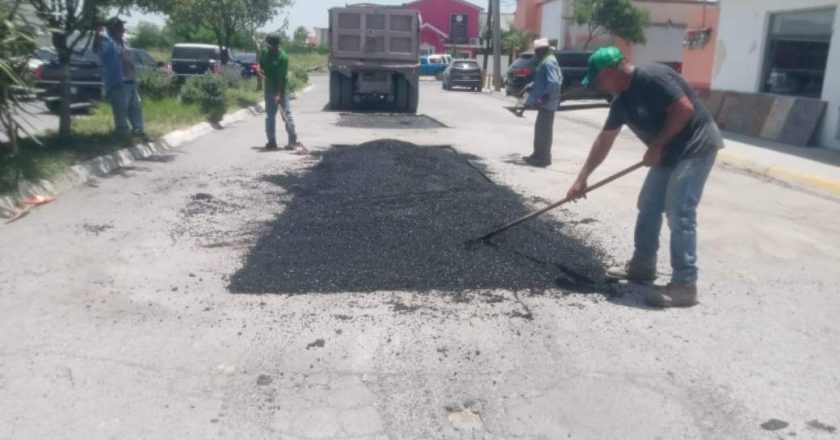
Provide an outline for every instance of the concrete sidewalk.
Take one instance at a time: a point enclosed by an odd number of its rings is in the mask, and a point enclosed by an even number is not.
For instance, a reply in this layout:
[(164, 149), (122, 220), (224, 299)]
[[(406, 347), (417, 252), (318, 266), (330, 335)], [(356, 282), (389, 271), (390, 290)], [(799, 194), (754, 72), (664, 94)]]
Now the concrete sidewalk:
[[(796, 187), (818, 192), (825, 195), (840, 196), (840, 151), (823, 148), (792, 146), (757, 138), (753, 138), (724, 131), (727, 147), (719, 154), (718, 165), (731, 167), (753, 175), (778, 181)], [(590, 125), (594, 128), (601, 128), (608, 115), (608, 108), (605, 104), (584, 102), (563, 103), (557, 118)]]
[(833, 195), (840, 195), (840, 151), (821, 148), (792, 146), (726, 132), (726, 149), (722, 151), (719, 157), (722, 164), (734, 167), (762, 177), (773, 179), (795, 186)]

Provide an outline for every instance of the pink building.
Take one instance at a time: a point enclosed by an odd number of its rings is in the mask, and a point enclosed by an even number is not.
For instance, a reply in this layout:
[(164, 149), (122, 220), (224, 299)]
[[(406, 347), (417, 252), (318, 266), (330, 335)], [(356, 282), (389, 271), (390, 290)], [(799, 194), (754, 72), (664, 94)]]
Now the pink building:
[(464, 0), (418, 0), (406, 4), (405, 6), (419, 11), (422, 19), (421, 34), (421, 53), (425, 54), (442, 53), (456, 53), (474, 58), (476, 50), (480, 47), (479, 40), (479, 17), (484, 9)]
[(538, 35), (541, 33), (542, 10), (542, 4), (545, 0), (517, 0), (517, 2), (513, 27), (517, 30), (524, 31), (529, 31)]

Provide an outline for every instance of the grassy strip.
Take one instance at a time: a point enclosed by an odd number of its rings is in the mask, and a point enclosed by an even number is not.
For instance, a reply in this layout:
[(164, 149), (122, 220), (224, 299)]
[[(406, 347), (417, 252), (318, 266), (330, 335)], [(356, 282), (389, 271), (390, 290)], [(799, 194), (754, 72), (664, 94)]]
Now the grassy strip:
[[(316, 51), (310, 51), (312, 52), (291, 53), (289, 54), (290, 66), (290, 70), (301, 69), (307, 70), (320, 65), (326, 64), (328, 57), (327, 53), (320, 53)], [(170, 62), (172, 49), (150, 48), (145, 50), (157, 61)]]
[(165, 48), (147, 48), (146, 51), (157, 61), (167, 62), (166, 63), (170, 62), (171, 58), (172, 48), (163, 49)]
[[(39, 136), (40, 144), (32, 139), (26, 139), (21, 146), (21, 154), (14, 159), (6, 155), (0, 155), (0, 194), (14, 190), (16, 178), (31, 180), (45, 179), (57, 175), (73, 165), (119, 149), (135, 145), (137, 140), (129, 136), (119, 136), (114, 133), (114, 124), (110, 105), (104, 101), (95, 105), (88, 113), (75, 115), (72, 126), (73, 135), (71, 142), (61, 142), (53, 130)], [(206, 120), (206, 116), (199, 109), (197, 105), (183, 103), (177, 98), (167, 98), (160, 100), (144, 99), (143, 104), (143, 115), (146, 133), (151, 137), (156, 138), (178, 129), (187, 127)], [(262, 99), (262, 93), (256, 91), (256, 81), (247, 81), (240, 87), (228, 90), (228, 112), (259, 103)]]
[(327, 63), (328, 55), (316, 52), (311, 52), (309, 53), (293, 53), (289, 54), (289, 66), (291, 71), (298, 69), (308, 70), (310, 69)]
[[(0, 194), (14, 190), (16, 179), (37, 180), (57, 175), (73, 165), (135, 144), (136, 138), (115, 135), (111, 107), (105, 102), (96, 104), (87, 114), (74, 115), (72, 142), (61, 142), (54, 131), (39, 136), (40, 144), (31, 139), (24, 140), (21, 146), (21, 154), (14, 158), (0, 153)], [(177, 98), (168, 98), (159, 100), (143, 99), (143, 114), (146, 133), (155, 139), (172, 131), (204, 121), (206, 117), (195, 104), (184, 104)], [(291, 84), (292, 90), (300, 90), (307, 84), (308, 78), (304, 73), (309, 69), (326, 63), (327, 56), (318, 53), (293, 54), (290, 58)], [(228, 104), (227, 111), (232, 111), (262, 102), (264, 94), (256, 89), (256, 79), (250, 79), (241, 83), (238, 87), (227, 89)]]
[[(13, 159), (5, 155), (0, 156), (0, 194), (14, 190), (15, 177), (30, 180), (44, 179), (59, 174), (73, 165), (135, 144), (136, 140), (129, 136), (119, 136), (114, 133), (114, 124), (110, 106), (106, 103), (99, 103), (86, 114), (74, 116), (72, 130), (73, 134), (71, 142), (61, 142), (55, 132), (51, 131), (39, 136), (40, 144), (32, 139), (24, 140), (20, 155)], [(167, 133), (202, 121), (206, 118), (195, 105), (182, 104), (176, 97), (162, 100), (144, 100), (143, 105), (144, 122), (147, 134), (153, 137), (161, 136)]]

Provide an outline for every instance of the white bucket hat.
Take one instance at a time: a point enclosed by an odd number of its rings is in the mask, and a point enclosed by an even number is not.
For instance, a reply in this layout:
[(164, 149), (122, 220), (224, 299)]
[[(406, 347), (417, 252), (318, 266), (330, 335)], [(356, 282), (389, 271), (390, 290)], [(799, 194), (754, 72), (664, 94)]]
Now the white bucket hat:
[(535, 50), (538, 49), (545, 48), (549, 48), (550, 44), (549, 39), (545, 38), (541, 38), (534, 41), (533, 45)]

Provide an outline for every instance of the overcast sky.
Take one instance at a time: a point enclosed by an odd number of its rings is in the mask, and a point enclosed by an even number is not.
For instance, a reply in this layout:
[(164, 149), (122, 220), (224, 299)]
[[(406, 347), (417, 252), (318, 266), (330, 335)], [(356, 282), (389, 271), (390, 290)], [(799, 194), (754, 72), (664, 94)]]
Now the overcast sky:
[[(277, 30), (282, 24), (287, 15), (289, 19), (290, 27), (289, 33), (299, 26), (303, 26), (311, 31), (313, 27), (327, 27), (327, 10), (332, 7), (345, 5), (349, 3), (360, 3), (364, 0), (296, 0), (294, 5), (272, 22), (265, 26), (264, 30), (271, 31)], [(132, 15), (125, 17), (130, 28), (136, 26), (139, 22), (146, 21), (162, 25), (165, 19), (160, 16), (136, 13), (132, 13)], [(501, 0), (502, 12), (514, 12), (516, 0)], [(406, 3), (408, 0), (367, 0), (371, 3), (394, 5)], [(487, 9), (487, 0), (466, 0)]]

